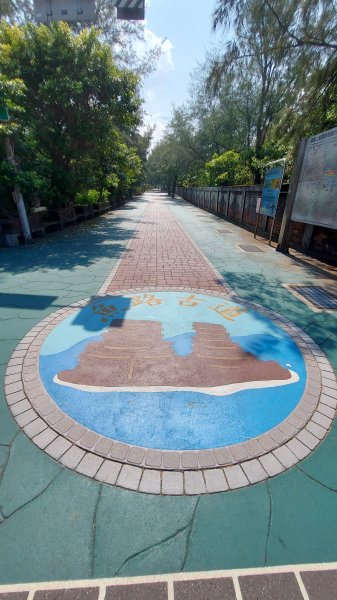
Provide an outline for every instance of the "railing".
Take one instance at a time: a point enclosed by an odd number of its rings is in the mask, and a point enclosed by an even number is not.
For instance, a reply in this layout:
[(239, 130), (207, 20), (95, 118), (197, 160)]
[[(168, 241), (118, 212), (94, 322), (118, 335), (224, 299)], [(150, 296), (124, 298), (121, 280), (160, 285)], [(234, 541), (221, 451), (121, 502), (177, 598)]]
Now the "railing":
[[(252, 185), (250, 186), (212, 187), (195, 188), (177, 187), (177, 194), (186, 200), (199, 207), (207, 211), (218, 215), (224, 218), (235, 222), (253, 231), (255, 226), (257, 215), (256, 209), (257, 203), (257, 199), (261, 197), (262, 189), (262, 185)], [(273, 231), (273, 239), (277, 241), (289, 185), (283, 184), (281, 190)], [(260, 215), (258, 233), (268, 238), (272, 224), (272, 218)]]

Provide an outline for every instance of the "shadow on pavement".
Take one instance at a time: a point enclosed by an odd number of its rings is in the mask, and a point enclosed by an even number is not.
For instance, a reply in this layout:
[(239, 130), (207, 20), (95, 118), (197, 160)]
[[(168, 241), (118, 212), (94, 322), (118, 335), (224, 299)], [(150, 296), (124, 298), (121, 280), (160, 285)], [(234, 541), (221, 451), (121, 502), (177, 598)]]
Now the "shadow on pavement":
[(26, 294), (0, 293), (0, 308), (20, 308), (36, 310), (43, 310), (49, 307), (57, 298), (57, 296), (36, 295)]
[[(139, 219), (123, 216), (116, 217), (111, 214), (93, 222), (88, 222), (53, 233), (44, 238), (40, 239), (32, 246), (22, 246), (15, 248), (0, 248), (0, 272), (14, 274), (38, 271), (42, 269), (51, 270), (71, 270), (79, 266), (89, 266), (101, 259), (118, 259), (124, 251), (126, 243), (136, 235), (136, 229)], [(132, 210), (132, 206), (128, 206), (126, 210)]]

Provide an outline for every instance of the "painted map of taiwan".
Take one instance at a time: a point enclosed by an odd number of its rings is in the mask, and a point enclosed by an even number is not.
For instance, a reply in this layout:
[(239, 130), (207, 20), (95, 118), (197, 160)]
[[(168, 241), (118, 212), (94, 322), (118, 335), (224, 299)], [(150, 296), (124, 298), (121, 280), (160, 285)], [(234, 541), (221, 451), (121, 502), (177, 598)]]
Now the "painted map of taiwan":
[(223, 325), (204, 323), (193, 323), (193, 332), (187, 340), (182, 340), (182, 336), (168, 340), (162, 340), (162, 327), (159, 321), (114, 320), (112, 325), (99, 341), (89, 343), (79, 356), (78, 366), (71, 370), (63, 370), (55, 376), (54, 381), (59, 384), (87, 391), (150, 391), (194, 391), (221, 396), (245, 389), (279, 386), (298, 381), (297, 374), (281, 366), (277, 362), (261, 360), (250, 353), (244, 351), (237, 343), (233, 342)]

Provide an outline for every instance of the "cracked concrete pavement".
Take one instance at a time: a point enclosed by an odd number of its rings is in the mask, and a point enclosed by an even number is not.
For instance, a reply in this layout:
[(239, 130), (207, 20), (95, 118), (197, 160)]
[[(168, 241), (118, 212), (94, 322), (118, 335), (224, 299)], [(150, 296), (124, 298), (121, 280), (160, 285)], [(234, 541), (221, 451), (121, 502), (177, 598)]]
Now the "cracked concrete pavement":
[[(336, 515), (337, 505), (337, 472), (335, 466), (337, 451), (336, 424), (322, 444), (303, 462), (283, 474), (241, 490), (198, 497), (169, 497), (140, 494), (102, 484), (68, 470), (41, 451), (19, 430), (9, 412), (1, 388), (0, 397), (0, 583), (151, 574), (166, 572), (193, 571), (298, 563), (334, 561), (337, 555)], [(18, 341), (41, 319), (57, 309), (96, 293), (122, 253), (143, 213), (145, 203), (139, 199), (93, 223), (52, 235), (32, 247), (0, 250), (0, 373), (3, 380), (5, 366)], [(315, 313), (282, 286), (286, 283), (318, 282), (329, 276), (318, 268), (296, 258), (284, 257), (263, 244), (265, 252), (251, 255), (239, 251), (235, 245), (244, 242), (253, 243), (252, 235), (178, 199), (170, 205), (177, 220), (240, 297), (256, 302), (281, 314), (309, 333), (325, 352), (336, 371), (337, 367), (337, 320), (334, 313)], [(232, 233), (222, 234), (217, 231), (222, 225)]]

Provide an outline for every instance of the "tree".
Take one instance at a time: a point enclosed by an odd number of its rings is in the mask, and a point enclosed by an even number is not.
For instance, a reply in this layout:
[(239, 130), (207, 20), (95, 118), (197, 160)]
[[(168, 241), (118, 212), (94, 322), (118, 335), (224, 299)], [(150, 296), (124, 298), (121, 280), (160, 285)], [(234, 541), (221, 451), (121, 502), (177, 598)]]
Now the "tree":
[(32, 19), (34, 14), (33, 5), (32, 0), (0, 0), (0, 21), (4, 19), (8, 20), (9, 22), (13, 22), (17, 21), (22, 22), (26, 19)]
[(83, 180), (83, 164), (93, 165), (95, 157), (108, 147), (113, 136), (118, 134), (123, 141), (140, 123), (140, 99), (138, 93), (138, 77), (130, 71), (117, 68), (107, 45), (100, 42), (97, 32), (93, 30), (84, 30), (77, 35), (64, 23), (54, 23), (49, 27), (30, 24), (20, 27), (2, 23), (0, 29), (0, 68), (4, 78), (21, 80), (27, 90), (22, 102), (23, 111), (17, 146), (23, 169), (37, 161), (48, 185), (44, 186), (45, 201), (59, 205), (66, 203), (74, 197), (79, 188), (85, 187), (95, 180), (95, 173), (87, 171)]
[(211, 160), (205, 164), (205, 168), (207, 175), (208, 185), (222, 186), (241, 185), (248, 185), (253, 183), (253, 175), (249, 168), (245, 163), (240, 154), (232, 151), (228, 151), (219, 156), (216, 153)]
[[(213, 17), (213, 28), (232, 27), (235, 32), (235, 39), (228, 44), (223, 59), (214, 64), (212, 75), (213, 81), (217, 81), (228, 71), (229, 63), (241, 65), (257, 57), (249, 32), (256, 32), (258, 40), (264, 31), (260, 55), (263, 60), (258, 61), (260, 77), (257, 82), (260, 93), (259, 112), (257, 125), (256, 144), (257, 150), (265, 142), (269, 129), (279, 121), (291, 122), (289, 133), (293, 133), (296, 139), (307, 130), (317, 123), (316, 99), (321, 98), (321, 106), (333, 101), (336, 77), (337, 55), (336, 31), (337, 25), (337, 0), (264, 0), (257, 2), (251, 0), (218, 0)], [(288, 90), (282, 94), (282, 80), (287, 85), (288, 78)], [(278, 94), (284, 107), (276, 102)], [(330, 117), (322, 122), (335, 123)], [(275, 76), (278, 83), (276, 90), (274, 82)]]
[[(337, 50), (337, 46), (335, 33), (337, 25), (337, 5), (335, 0), (261, 0), (260, 5), (262, 11), (267, 10), (274, 26), (286, 40), (286, 44), (292, 48), (314, 48), (319, 49), (323, 48), (333, 52)], [(243, 26), (245, 22), (245, 14), (251, 0), (217, 0), (217, 5), (213, 15), (213, 28), (216, 29), (220, 26), (233, 26), (237, 29)]]
[[(210, 84), (216, 92), (224, 78), (232, 75), (235, 81), (239, 81), (240, 73), (244, 73), (246, 87), (250, 87), (251, 93), (255, 99), (255, 115), (251, 115), (255, 120), (255, 130), (254, 134), (255, 150), (258, 154), (262, 148), (272, 125), (278, 117), (285, 104), (291, 103), (295, 94), (295, 87), (296, 75), (295, 68), (297, 56), (283, 42), (280, 38), (279, 31), (275, 28), (274, 17), (266, 5), (258, 0), (246, 0), (241, 9), (237, 8), (237, 15), (234, 21), (235, 31), (235, 37), (227, 43), (224, 54), (218, 59), (213, 61), (209, 79)], [(229, 2), (218, 0), (218, 7), (214, 19), (214, 26), (225, 25), (230, 17), (227, 11), (229, 4), (233, 5), (234, 0)]]

